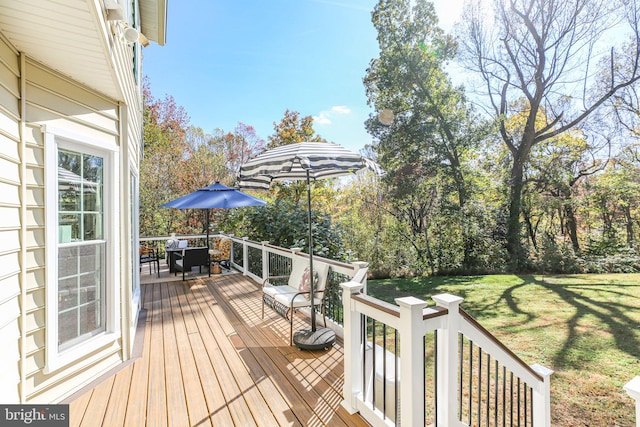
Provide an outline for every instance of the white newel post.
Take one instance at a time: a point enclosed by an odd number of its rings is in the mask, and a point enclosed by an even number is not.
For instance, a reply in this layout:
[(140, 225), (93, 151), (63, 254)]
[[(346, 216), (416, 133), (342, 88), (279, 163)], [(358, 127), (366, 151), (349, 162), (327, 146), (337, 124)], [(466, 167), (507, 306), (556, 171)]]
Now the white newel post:
[(264, 281), (266, 278), (270, 276), (269, 267), (269, 254), (267, 250), (266, 245), (270, 242), (268, 241), (263, 241), (261, 242), (262, 248), (261, 250), (262, 254), (262, 275), (261, 279)]
[(536, 372), (544, 378), (543, 386), (541, 391), (537, 391), (535, 386), (533, 389), (533, 400), (532, 404), (534, 417), (533, 418), (533, 427), (551, 427), (550, 394), (550, 376), (555, 371), (537, 364), (535, 364), (530, 367)]
[[(361, 261), (355, 261), (351, 263), (354, 267), (354, 278), (360, 270), (367, 267), (369, 263)], [(367, 279), (368, 278), (364, 277), (364, 281), (362, 283), (364, 287), (363, 288), (362, 293), (367, 294)]]
[(441, 294), (432, 297), (438, 307), (446, 308), (448, 312), (443, 328), (436, 331), (437, 335), (437, 391), (437, 426), (452, 426), (460, 424), (457, 417), (458, 395), (458, 362), (459, 358), (458, 351), (458, 335), (460, 328), (460, 318), (459, 307), (464, 298), (448, 294)]
[(635, 399), (636, 403), (636, 426), (640, 427), (640, 376), (635, 376), (629, 383), (625, 384), (624, 389), (628, 394), (631, 398)]
[(361, 393), (362, 381), (362, 357), (361, 353), (362, 347), (360, 341), (362, 334), (360, 318), (359, 313), (354, 310), (354, 302), (351, 297), (360, 292), (363, 286), (361, 284), (353, 282), (349, 282), (339, 284), (343, 290), (343, 306), (344, 344), (343, 353), (344, 367), (343, 400), (340, 404), (351, 414), (358, 412), (356, 401), (357, 395)]
[(242, 238), (243, 242), (243, 275), (246, 275), (248, 271), (248, 266), (249, 262), (248, 258), (248, 248), (247, 243), (248, 237), (244, 237)]
[(400, 324), (399, 331), (401, 339), (400, 354), (400, 397), (401, 401), (400, 416), (403, 426), (424, 426), (424, 382), (421, 374), (416, 374), (424, 371), (424, 349), (423, 345), (424, 335), (420, 326), (423, 320), (422, 312), (427, 302), (414, 297), (395, 298), (395, 302), (400, 306)]

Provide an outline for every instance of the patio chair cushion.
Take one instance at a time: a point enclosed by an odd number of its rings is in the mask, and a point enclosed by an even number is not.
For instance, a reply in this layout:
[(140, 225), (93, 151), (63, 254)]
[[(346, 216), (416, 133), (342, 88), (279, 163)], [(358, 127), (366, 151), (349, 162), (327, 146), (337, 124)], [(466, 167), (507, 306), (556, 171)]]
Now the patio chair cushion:
[[(293, 311), (299, 308), (311, 306), (311, 300), (309, 294), (310, 289), (303, 291), (300, 290), (300, 286), (307, 287), (308, 278), (304, 280), (305, 270), (309, 277), (309, 262), (307, 258), (299, 256), (294, 256), (292, 263), (291, 273), (289, 274), (287, 285), (274, 286), (270, 280), (278, 278), (285, 278), (288, 276), (283, 276), (267, 277), (263, 283), (263, 293), (262, 316), (264, 319), (264, 308), (266, 304), (276, 312), (287, 319), (290, 325), (290, 345), (293, 345)], [(324, 290), (328, 279), (330, 268), (328, 264), (324, 263), (314, 264), (314, 282), (316, 290), (313, 300), (313, 304), (321, 309), (326, 327), (326, 319), (324, 313)]]

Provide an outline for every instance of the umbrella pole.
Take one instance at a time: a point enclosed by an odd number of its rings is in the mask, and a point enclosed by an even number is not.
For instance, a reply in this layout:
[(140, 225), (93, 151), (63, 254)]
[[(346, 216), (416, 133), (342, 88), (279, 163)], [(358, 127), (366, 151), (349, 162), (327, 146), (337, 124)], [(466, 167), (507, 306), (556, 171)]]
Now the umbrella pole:
[(311, 312), (311, 317), (312, 331), (316, 332), (316, 316), (314, 304), (315, 280), (313, 265), (313, 245), (312, 222), (311, 199), (310, 173), (307, 168), (306, 174), (307, 186), (307, 191), (308, 195), (307, 199), (308, 203), (308, 219), (309, 241), (310, 286)]
[[(315, 277), (313, 267), (313, 247), (312, 224), (311, 199), (310, 170), (307, 170), (308, 209), (309, 241), (310, 286), (311, 316), (311, 321), (312, 325), (310, 329), (305, 329), (295, 332), (293, 336), (293, 341), (299, 349), (314, 350), (327, 349), (331, 347), (336, 339), (335, 332), (329, 328), (316, 328), (316, 317), (314, 301), (315, 297)], [(293, 321), (293, 312), (291, 315), (291, 321)]]
[(205, 209), (206, 211), (206, 247), (209, 248), (209, 209)]

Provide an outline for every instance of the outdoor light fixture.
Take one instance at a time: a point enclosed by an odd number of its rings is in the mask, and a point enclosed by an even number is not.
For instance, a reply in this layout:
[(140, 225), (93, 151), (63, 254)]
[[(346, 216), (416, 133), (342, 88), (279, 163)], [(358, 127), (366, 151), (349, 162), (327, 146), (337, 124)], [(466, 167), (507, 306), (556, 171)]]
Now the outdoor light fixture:
[(378, 113), (378, 119), (380, 123), (386, 126), (388, 126), (393, 122), (394, 118), (394, 113), (389, 109), (384, 109)]
[[(114, 36), (118, 37), (122, 41), (129, 45), (131, 45), (136, 42), (141, 41), (141, 33), (135, 28), (134, 28), (127, 23), (123, 21), (119, 21), (115, 23)], [(147, 42), (148, 45), (148, 39)]]
[(123, 24), (123, 28), (121, 31), (121, 38), (128, 44), (132, 44), (138, 41), (140, 34), (138, 30), (132, 27), (125, 23)]

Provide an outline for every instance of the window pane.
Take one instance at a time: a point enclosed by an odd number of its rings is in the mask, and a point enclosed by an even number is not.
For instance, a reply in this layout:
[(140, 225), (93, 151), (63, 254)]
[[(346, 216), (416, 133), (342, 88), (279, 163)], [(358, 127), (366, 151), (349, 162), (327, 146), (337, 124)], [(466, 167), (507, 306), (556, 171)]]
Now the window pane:
[(98, 214), (88, 213), (83, 214), (84, 222), (84, 240), (86, 241), (102, 239), (103, 238), (102, 229), (102, 215)]
[(98, 197), (99, 195), (97, 191), (93, 188), (89, 187), (85, 187), (85, 190), (83, 194), (84, 198), (84, 212), (96, 212), (100, 211), (101, 207), (99, 203)]
[(63, 278), (77, 274), (78, 270), (78, 247), (59, 247), (58, 262), (58, 277)]
[(59, 174), (61, 174), (60, 168), (64, 169), (62, 173), (69, 172), (73, 174), (79, 178), (82, 172), (82, 156), (80, 153), (70, 152), (72, 151), (59, 150), (58, 157)]
[(68, 181), (64, 181), (60, 179), (59, 182), (59, 212), (76, 212), (81, 210), (79, 186), (78, 184)]
[(59, 243), (67, 243), (73, 241), (80, 241), (81, 224), (80, 222), (81, 214), (77, 214), (65, 214), (59, 215)]
[(80, 335), (84, 334), (89, 333), (98, 328), (101, 323), (100, 314), (99, 304), (95, 303), (91, 303), (80, 307), (80, 313), (79, 317), (80, 321)]
[(103, 181), (103, 159), (99, 157), (95, 156), (88, 155), (84, 155), (84, 164), (83, 177), (85, 186), (91, 188), (95, 188), (102, 185)]
[(59, 281), (58, 298), (58, 307), (59, 311), (63, 311), (78, 305), (78, 285), (76, 276), (69, 279), (64, 279)]
[(70, 310), (59, 314), (58, 329), (58, 343), (62, 344), (78, 336), (78, 312), (76, 308)]

